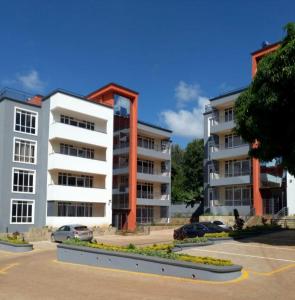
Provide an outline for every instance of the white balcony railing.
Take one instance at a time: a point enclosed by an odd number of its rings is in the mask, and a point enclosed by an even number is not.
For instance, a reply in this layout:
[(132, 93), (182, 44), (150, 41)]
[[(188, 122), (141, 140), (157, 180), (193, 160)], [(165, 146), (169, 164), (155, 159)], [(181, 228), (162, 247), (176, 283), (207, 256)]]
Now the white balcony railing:
[(74, 156), (66, 155), (58, 153), (51, 153), (48, 158), (48, 170), (55, 170), (53, 169), (63, 170), (82, 173), (108, 175), (106, 174), (111, 173), (111, 170), (108, 166), (107, 162), (105, 161)]

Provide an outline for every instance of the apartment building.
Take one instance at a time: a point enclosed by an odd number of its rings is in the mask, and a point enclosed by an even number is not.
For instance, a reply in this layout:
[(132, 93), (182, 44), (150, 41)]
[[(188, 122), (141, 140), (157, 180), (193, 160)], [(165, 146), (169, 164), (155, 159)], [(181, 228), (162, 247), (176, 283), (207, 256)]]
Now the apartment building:
[[(212, 98), (204, 113), (204, 138), (205, 148), (204, 171), (205, 209), (215, 214), (233, 214), (233, 209), (237, 209), (241, 215), (246, 215), (253, 214), (258, 215), (295, 214), (295, 179), (282, 167), (280, 157), (270, 162), (263, 162), (256, 159), (249, 159), (248, 154), (251, 145), (245, 143), (241, 137), (237, 136), (234, 132), (235, 125), (234, 118), (234, 109), (235, 101), (244, 89), (241, 89)], [(252, 78), (256, 73), (258, 64), (260, 59), (278, 48), (279, 44), (266, 45), (261, 49), (252, 53)]]
[(170, 197), (171, 191), (171, 154), (170, 149), (171, 137), (172, 131), (140, 121), (137, 119), (138, 93), (129, 89), (124, 88), (115, 84), (111, 84), (92, 93), (88, 97), (92, 100), (110, 105), (114, 108), (114, 126), (113, 175), (113, 225), (118, 228), (134, 230), (137, 224), (165, 223), (169, 222), (171, 201)]
[(114, 84), (110, 84), (85, 97), (58, 89), (46, 96), (34, 96), (7, 89), (0, 92), (0, 195), (0, 232), (9, 231), (26, 231), (32, 227), (52, 226), (56, 227), (66, 224), (82, 223), (89, 226), (114, 225), (119, 228), (134, 230), (137, 224), (169, 221), (170, 193), (170, 143), (171, 131), (148, 124), (137, 120), (137, 103), (138, 93)]

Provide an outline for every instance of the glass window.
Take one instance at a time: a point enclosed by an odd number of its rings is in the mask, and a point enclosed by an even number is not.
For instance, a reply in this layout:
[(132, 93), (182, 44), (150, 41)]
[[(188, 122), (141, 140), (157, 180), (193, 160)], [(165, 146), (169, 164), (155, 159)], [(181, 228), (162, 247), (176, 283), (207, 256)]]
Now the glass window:
[(34, 182), (35, 172), (33, 171), (18, 169), (14, 169), (13, 172), (13, 192), (33, 193), (34, 193), (35, 188), (34, 186)]
[(92, 122), (87, 121), (83, 120), (81, 120), (71, 117), (63, 115), (61, 115), (60, 118), (60, 122), (66, 124), (67, 124), (78, 127), (83, 128), (94, 131), (95, 127), (95, 124)]
[(33, 219), (34, 221), (33, 214), (34, 200), (12, 200), (11, 207), (11, 223), (31, 224), (33, 224)]
[(15, 162), (34, 163), (36, 162), (36, 148), (37, 142), (35, 141), (24, 140), (22, 139), (16, 138), (14, 142), (14, 160)]
[(38, 114), (39, 113), (30, 111), (19, 109), (17, 108), (15, 111), (15, 131), (31, 134), (36, 135), (37, 131), (36, 124), (36, 119)]

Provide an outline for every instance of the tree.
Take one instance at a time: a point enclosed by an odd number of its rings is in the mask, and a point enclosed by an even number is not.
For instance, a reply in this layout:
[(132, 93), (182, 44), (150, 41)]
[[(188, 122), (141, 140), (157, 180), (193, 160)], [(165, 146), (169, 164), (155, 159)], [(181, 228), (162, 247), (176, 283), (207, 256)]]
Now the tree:
[(258, 68), (255, 78), (250, 85), (238, 98), (235, 105), (236, 132), (246, 141), (252, 144), (256, 142), (257, 147), (253, 147), (249, 152), (250, 156), (257, 158), (264, 161), (269, 161), (275, 158), (282, 157), (282, 163), (288, 170), (291, 174), (295, 175), (295, 74), (295, 23), (289, 23), (284, 27), (287, 33), (279, 48), (274, 52), (267, 55), (259, 61)]
[(181, 149), (179, 145), (174, 145), (172, 148), (172, 165), (171, 169), (172, 173), (172, 199), (173, 203), (178, 202), (185, 202), (192, 205), (197, 202), (199, 202), (202, 200), (203, 192), (203, 167), (204, 149), (203, 140), (194, 140), (189, 143), (185, 149)]

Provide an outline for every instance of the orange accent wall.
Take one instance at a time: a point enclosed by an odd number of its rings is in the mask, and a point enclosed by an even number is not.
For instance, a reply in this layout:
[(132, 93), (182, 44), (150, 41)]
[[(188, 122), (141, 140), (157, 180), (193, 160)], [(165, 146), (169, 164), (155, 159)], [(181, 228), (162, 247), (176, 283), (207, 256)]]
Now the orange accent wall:
[(43, 96), (39, 95), (35, 95), (35, 96), (28, 100), (27, 103), (29, 103), (37, 106), (41, 106), (42, 104), (42, 100)]
[(130, 208), (127, 219), (127, 229), (133, 232), (136, 228), (136, 215), (137, 193), (137, 133), (138, 111), (138, 93), (131, 90), (118, 85), (112, 83), (88, 95), (87, 98), (92, 101), (108, 105), (114, 107), (114, 95), (117, 94), (125, 97), (129, 99), (131, 104), (130, 111), (130, 138), (129, 169), (129, 206)]
[[(253, 158), (252, 161), (252, 167), (253, 189), (253, 207), (255, 210), (255, 215), (262, 216), (263, 214), (263, 200), (260, 189), (260, 161), (257, 159)], [(252, 80), (255, 76), (257, 71), (257, 66), (260, 59), (269, 53), (270, 53), (276, 50), (280, 45), (281, 44), (277, 43), (268, 46), (257, 51), (253, 53), (252, 54)], [(254, 147), (258, 147), (258, 142), (251, 146)]]

